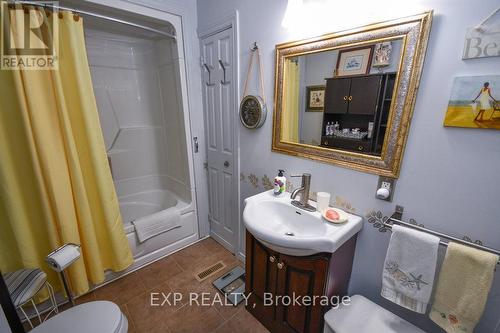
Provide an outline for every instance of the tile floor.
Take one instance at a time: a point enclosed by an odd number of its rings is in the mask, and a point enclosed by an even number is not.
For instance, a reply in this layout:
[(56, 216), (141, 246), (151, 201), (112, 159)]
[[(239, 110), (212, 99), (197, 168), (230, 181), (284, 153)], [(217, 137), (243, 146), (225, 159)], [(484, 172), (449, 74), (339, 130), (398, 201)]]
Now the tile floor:
[[(129, 333), (234, 333), (255, 333), (268, 332), (252, 315), (245, 310), (243, 303), (236, 306), (215, 304), (211, 306), (204, 306), (195, 304), (190, 306), (188, 302), (190, 292), (209, 292), (211, 301), (218, 292), (212, 285), (213, 281), (237, 265), (243, 265), (233, 255), (211, 238), (208, 238), (171, 255), (77, 299), (77, 303), (98, 300), (110, 300), (119, 305), (129, 320)], [(167, 294), (172, 291), (183, 293), (183, 299), (181, 304), (168, 306), (154, 307), (150, 306), (150, 292), (158, 292)], [(195, 279), (194, 274), (219, 261), (223, 261), (227, 267), (223, 270), (200, 283)]]

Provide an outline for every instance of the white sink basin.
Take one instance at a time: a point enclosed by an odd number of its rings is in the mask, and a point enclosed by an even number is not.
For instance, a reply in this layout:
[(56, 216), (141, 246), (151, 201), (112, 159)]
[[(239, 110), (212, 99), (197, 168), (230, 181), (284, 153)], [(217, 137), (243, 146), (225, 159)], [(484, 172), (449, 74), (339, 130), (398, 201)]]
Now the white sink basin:
[[(284, 193), (279, 196), (275, 196), (272, 190), (245, 199), (245, 207), (243, 213), (243, 220), (248, 231), (266, 246), (281, 253), (296, 256), (305, 256), (323, 252), (333, 253), (345, 242), (361, 230), (362, 226), (362, 218), (348, 213), (348, 221), (342, 224), (333, 224), (324, 220), (319, 212), (308, 212), (291, 205), (290, 193)], [(314, 207), (316, 202), (310, 202)]]

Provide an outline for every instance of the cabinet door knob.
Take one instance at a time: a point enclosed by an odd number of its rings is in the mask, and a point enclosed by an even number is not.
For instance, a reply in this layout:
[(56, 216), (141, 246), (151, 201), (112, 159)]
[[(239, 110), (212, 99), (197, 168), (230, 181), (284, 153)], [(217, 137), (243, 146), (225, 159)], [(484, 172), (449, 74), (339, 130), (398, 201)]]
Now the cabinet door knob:
[(270, 256), (269, 259), (270, 262), (273, 263), (275, 262), (275, 257), (274, 256)]
[(352, 96), (349, 96), (348, 100), (350, 101), (354, 98)]
[(348, 98), (348, 96), (345, 96), (343, 98), (345, 102)]
[(278, 269), (283, 269), (284, 265), (283, 263), (279, 262), (277, 265)]
[(358, 146), (358, 150), (361, 151), (365, 148), (362, 146)]

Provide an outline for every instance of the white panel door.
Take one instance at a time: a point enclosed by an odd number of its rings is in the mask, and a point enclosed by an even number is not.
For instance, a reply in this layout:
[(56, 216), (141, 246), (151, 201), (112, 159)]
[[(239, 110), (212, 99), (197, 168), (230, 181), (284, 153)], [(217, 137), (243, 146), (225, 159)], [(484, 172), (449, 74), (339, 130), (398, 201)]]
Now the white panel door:
[(209, 187), (209, 217), (211, 229), (211, 235), (234, 253), (237, 249), (238, 221), (235, 217), (238, 197), (237, 190), (237, 155), (234, 145), (235, 140), (234, 133), (235, 120), (237, 112), (233, 106), (236, 86), (236, 82), (232, 82), (234, 68), (233, 59), (233, 52), (232, 29), (227, 29), (223, 31), (205, 38), (201, 40), (202, 55), (204, 111), (207, 145), (207, 167)]

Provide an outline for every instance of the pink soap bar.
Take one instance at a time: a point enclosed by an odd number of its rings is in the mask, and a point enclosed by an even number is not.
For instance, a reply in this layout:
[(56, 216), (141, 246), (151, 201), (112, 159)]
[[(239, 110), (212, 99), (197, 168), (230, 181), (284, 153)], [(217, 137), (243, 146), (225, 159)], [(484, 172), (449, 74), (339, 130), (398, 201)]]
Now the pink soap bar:
[(338, 220), (340, 217), (338, 213), (334, 210), (332, 209), (328, 209), (325, 214), (326, 217), (331, 220)]

